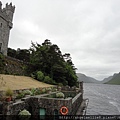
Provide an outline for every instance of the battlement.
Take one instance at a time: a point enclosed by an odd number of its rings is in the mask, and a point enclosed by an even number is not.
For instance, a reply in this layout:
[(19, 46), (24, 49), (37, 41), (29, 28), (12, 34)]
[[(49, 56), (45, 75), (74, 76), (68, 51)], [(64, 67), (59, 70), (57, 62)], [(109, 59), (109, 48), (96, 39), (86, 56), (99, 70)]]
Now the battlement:
[[(2, 16), (6, 21), (11, 21), (12, 23), (12, 20), (13, 14), (15, 10), (15, 6), (12, 5), (12, 3), (8, 4), (8, 2), (5, 7), (6, 8), (2, 8), (2, 2), (0, 0), (0, 16)], [(11, 20), (9, 20), (9, 19), (10, 19)]]
[[(8, 4), (7, 2), (5, 8), (6, 9), (8, 9), (12, 11), (13, 13), (15, 9), (15, 6), (12, 5), (12, 3)], [(0, 0), (0, 9), (2, 9), (2, 2)], [(3, 7), (3, 9), (4, 9), (4, 8)]]
[(4, 9), (11, 10), (14, 14), (15, 8), (15, 6), (12, 6), (12, 3), (9, 4), (7, 3), (5, 8), (2, 9), (2, 2), (0, 0), (0, 10), (6, 10)]
[(8, 4), (7, 2), (6, 7), (5, 9), (10, 10), (14, 13), (15, 9), (15, 6), (12, 6), (12, 3)]

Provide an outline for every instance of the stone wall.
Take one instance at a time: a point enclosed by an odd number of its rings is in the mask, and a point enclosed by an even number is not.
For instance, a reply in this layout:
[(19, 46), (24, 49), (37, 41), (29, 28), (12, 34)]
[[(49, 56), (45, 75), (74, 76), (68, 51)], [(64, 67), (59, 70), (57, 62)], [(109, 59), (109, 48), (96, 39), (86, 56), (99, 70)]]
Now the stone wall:
[[(62, 98), (56, 98), (48, 97), (49, 95), (56, 94), (56, 92), (53, 92), (48, 94), (44, 94), (33, 96), (26, 97), (15, 101), (7, 102), (4, 101), (1, 106), (2, 108), (3, 109), (1, 114), (3, 115), (14, 115), (14, 120), (16, 116), (17, 118), (19, 113), (19, 112), (25, 109), (29, 111), (32, 115), (32, 119), (39, 119), (40, 115), (40, 108), (45, 109), (45, 115), (54, 115), (54, 112), (57, 111), (57, 115), (63, 115), (60, 112), (61, 107), (65, 106), (66, 107), (68, 108), (68, 112), (67, 115), (75, 115), (78, 109), (81, 105), (83, 101), (83, 92), (77, 92), (74, 90), (75, 91), (71, 91), (72, 93), (75, 92), (76, 92), (75, 98), (74, 96), (73, 98), (71, 97), (67, 97), (66, 99)], [(83, 85), (82, 83), (81, 85)], [(69, 91), (67, 91), (69, 92), (71, 92)], [(10, 116), (6, 116), (8, 117)]]
[(73, 110), (71, 112), (72, 115), (75, 115), (83, 100), (83, 93), (80, 93), (76, 95), (72, 100), (72, 108)]
[[(60, 109), (62, 106), (66, 106), (68, 109), (68, 114), (66, 115), (75, 115), (75, 114), (83, 99), (82, 97), (82, 93), (77, 94), (74, 98), (65, 98), (67, 99), (61, 98), (49, 98), (45, 96), (49, 94), (40, 95), (31, 97), (27, 97), (21, 100), (23, 101), (20, 101), (20, 100), (14, 103), (12, 102), (4, 102), (3, 104), (4, 108), (3, 106), (3, 113), (1, 114), (6, 115), (18, 115), (18, 114), (21, 110), (26, 109), (33, 115), (35, 115), (32, 117), (39, 117), (39, 114), (40, 108), (44, 108), (46, 112), (46, 115), (54, 115), (54, 111), (56, 110), (58, 111), (58, 115), (61, 115), (60, 110)], [(52, 92), (51, 94), (53, 94)]]
[(5, 65), (3, 69), (4, 70), (0, 72), (2, 72), (2, 74), (6, 74), (19, 75), (26, 75), (27, 74), (25, 68), (26, 70), (26, 68), (28, 64), (29, 63), (26, 63), (17, 59), (6, 56), (4, 60), (5, 60)]
[(75, 86), (71, 87), (67, 85), (68, 86), (61, 86), (63, 87), (58, 86), (58, 90), (61, 91), (69, 91), (73, 92), (71, 91), (76, 92), (83, 92), (83, 82), (79, 82), (79, 88), (78, 88)]

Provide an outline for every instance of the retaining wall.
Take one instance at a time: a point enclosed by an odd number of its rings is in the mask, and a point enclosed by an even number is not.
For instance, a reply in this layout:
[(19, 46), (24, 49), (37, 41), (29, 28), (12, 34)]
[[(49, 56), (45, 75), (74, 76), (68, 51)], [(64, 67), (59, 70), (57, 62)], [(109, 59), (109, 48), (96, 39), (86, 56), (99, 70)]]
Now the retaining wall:
[(39, 114), (40, 108), (44, 108), (46, 112), (46, 115), (54, 115), (54, 111), (56, 110), (58, 111), (58, 115), (61, 115), (60, 110), (60, 109), (62, 106), (66, 106), (68, 109), (68, 114), (66, 115), (75, 115), (75, 114), (83, 99), (82, 97), (82, 93), (77, 94), (74, 98), (72, 98), (70, 97), (66, 99), (62, 98), (49, 98), (45, 96), (49, 94), (47, 94), (34, 96), (32, 97), (27, 97), (22, 99), (22, 101), (20, 100), (14, 103), (12, 101), (10, 102), (3, 102), (3, 110), (2, 114), (5, 115), (18, 115), (18, 114), (21, 110), (26, 109), (33, 115), (35, 116), (39, 116)]

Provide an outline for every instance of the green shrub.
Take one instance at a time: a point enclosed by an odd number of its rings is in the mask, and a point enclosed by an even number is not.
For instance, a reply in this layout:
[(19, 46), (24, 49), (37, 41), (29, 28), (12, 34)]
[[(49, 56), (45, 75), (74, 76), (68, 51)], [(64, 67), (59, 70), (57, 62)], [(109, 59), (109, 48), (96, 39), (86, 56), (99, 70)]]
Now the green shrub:
[(62, 83), (58, 83), (58, 86), (62, 87), (64, 85)]
[(32, 95), (32, 92), (29, 90), (25, 90), (24, 93), (24, 95)]
[(48, 76), (45, 76), (43, 83), (44, 82), (48, 84), (55, 84), (57, 83)]
[(52, 92), (56, 92), (57, 90), (57, 88), (53, 87), (52, 88)]
[(34, 88), (32, 88), (31, 91), (32, 94), (30, 95), (34, 96), (36, 92), (36, 89)]
[(20, 99), (26, 96), (25, 95), (23, 92), (21, 93), (16, 96), (17, 99)]
[(42, 94), (46, 93), (46, 89), (44, 88), (41, 90)]
[(52, 88), (50, 87), (45, 90), (49, 91), (52, 91)]
[(31, 117), (31, 113), (25, 109), (21, 111), (20, 111), (18, 115), (21, 120), (27, 120)]
[(44, 74), (40, 71), (39, 71), (35, 74), (37, 74), (37, 78), (39, 81), (43, 81), (44, 79)]
[(45, 76), (44, 81), (46, 83), (50, 83), (51, 79), (49, 76)]
[(56, 92), (56, 97), (59, 98), (64, 98), (65, 97), (64, 93), (60, 92), (58, 92), (57, 94)]
[(40, 89), (36, 89), (35, 94), (36, 95), (40, 95), (41, 93)]

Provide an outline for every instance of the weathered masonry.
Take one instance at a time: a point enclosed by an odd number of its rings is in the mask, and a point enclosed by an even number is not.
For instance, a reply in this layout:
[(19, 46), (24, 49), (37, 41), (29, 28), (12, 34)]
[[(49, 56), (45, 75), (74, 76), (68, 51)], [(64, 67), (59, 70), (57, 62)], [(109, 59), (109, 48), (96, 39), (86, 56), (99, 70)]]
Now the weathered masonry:
[[(82, 111), (84, 110), (84, 106), (81, 106), (84, 100), (83, 99), (83, 83), (81, 82), (79, 86), (79, 88), (74, 87), (70, 88), (71, 87), (67, 86), (61, 88), (57, 88), (59, 92), (60, 91), (61, 91), (65, 94), (65, 98), (55, 98), (54, 95), (57, 92), (53, 92), (46, 94), (39, 95), (27, 97), (21, 99), (21, 100), (14, 102), (13, 101), (9, 102), (3, 102), (3, 109), (1, 114), (3, 115), (14, 115), (14, 119), (16, 115), (18, 115), (19, 112), (24, 109), (28, 110), (31, 114), (32, 119), (37, 119), (37, 120), (41, 119), (45, 119), (47, 116), (52, 115), (53, 119), (56, 120), (57, 120), (56, 116), (60, 115), (63, 116), (60, 111), (63, 106), (65, 106), (68, 110), (67, 114), (65, 115), (76, 115), (76, 112), (77, 114), (79, 108), (81, 108), (81, 112), (80, 110), (79, 115), (82, 115)], [(6, 116), (8, 117), (10, 116)]]
[[(62, 115), (63, 116), (60, 111), (63, 106), (65, 106), (68, 110), (66, 115), (76, 115), (77, 112), (80, 115), (84, 115), (82, 114), (84, 110), (84, 108), (87, 106), (82, 106), (82, 104), (86, 102), (85, 101), (83, 98), (83, 82), (80, 82), (79, 87), (80, 88), (72, 87), (72, 88), (68, 86), (60, 87), (56, 88), (59, 90), (55, 92), (50, 92), (50, 93), (33, 96), (26, 97), (21, 99), (22, 100), (7, 102), (3, 102), (2, 105), (2, 111), (1, 115), (9, 115), (7, 116), (8, 118), (10, 114), (11, 115), (14, 117), (11, 119), (17, 119), (19, 112), (25, 109), (29, 111), (32, 114), (31, 119), (38, 119), (36, 120), (43, 119), (47, 119), (46, 117), (50, 116), (49, 115), (53, 118), (50, 118), (55, 120), (59, 119), (57, 117)], [(58, 98), (54, 97), (55, 94), (60, 91), (62, 91), (65, 95), (65, 97), (63, 98)], [(80, 111), (78, 110), (79, 108), (80, 110)]]
[(12, 3), (9, 4), (7, 3), (5, 8), (2, 9), (2, 4), (0, 0), (0, 52), (5, 55), (7, 55), (7, 51), (9, 38), (10, 31), (13, 26), (12, 19), (13, 21), (13, 15), (15, 10), (15, 6), (12, 6)]

